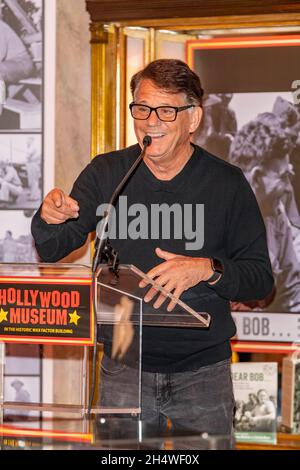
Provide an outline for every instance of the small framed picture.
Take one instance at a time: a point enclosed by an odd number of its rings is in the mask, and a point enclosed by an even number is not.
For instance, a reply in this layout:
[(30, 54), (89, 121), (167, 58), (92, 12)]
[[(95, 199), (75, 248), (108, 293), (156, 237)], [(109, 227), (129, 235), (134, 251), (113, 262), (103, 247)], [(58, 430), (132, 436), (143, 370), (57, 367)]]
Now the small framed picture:
[(37, 209), (41, 202), (43, 186), (42, 181), (42, 139), (41, 134), (0, 134), (0, 210), (29, 209)]
[(212, 154), (227, 162), (239, 167), (243, 172), (254, 192), (265, 222), (269, 252), (276, 288), (268, 297), (262, 301), (244, 303), (232, 302), (231, 309), (237, 311), (259, 310), (274, 313), (299, 313), (300, 309), (300, 134), (300, 102), (299, 98), (300, 74), (299, 64), (300, 50), (300, 35), (290, 34), (273, 35), (267, 34), (259, 36), (251, 35), (242, 35), (234, 37), (220, 37), (192, 40), (187, 43), (187, 56), (189, 64), (200, 77), (204, 91), (203, 114), (202, 122), (193, 137), (194, 142)]
[(6, 217), (4, 225), (0, 226), (0, 263), (33, 263), (38, 262), (38, 256), (34, 246), (34, 242), (31, 233), (31, 221), (32, 211), (28, 209), (28, 217), (26, 211), (6, 211), (5, 214)]
[[(40, 376), (23, 376), (17, 375), (15, 376), (5, 376), (4, 381), (4, 402), (10, 402), (21, 403), (25, 405), (32, 403), (40, 403)], [(26, 421), (28, 419), (39, 417), (39, 412), (37, 411), (27, 409), (25, 408), (5, 409), (5, 419), (9, 421), (10, 420)]]
[(42, 103), (43, 87), (43, 71), (44, 67), (43, 46), (44, 42), (43, 25), (43, 13), (44, 5), (43, 0), (21, 0), (7, 1), (3, 0), (0, 5), (0, 76), (3, 81), (0, 108), (0, 131), (18, 131), (23, 132), (38, 131), (42, 130), (42, 121), (43, 107)]

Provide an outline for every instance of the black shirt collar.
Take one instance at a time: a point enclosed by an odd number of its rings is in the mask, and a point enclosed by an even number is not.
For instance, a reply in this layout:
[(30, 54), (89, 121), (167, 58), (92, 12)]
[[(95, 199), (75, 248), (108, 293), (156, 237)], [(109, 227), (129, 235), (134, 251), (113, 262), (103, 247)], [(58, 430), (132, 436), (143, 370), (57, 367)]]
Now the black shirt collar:
[(155, 177), (155, 176), (144, 162), (142, 162), (138, 170), (147, 183), (154, 191), (171, 192), (178, 192), (183, 185), (186, 185), (189, 179), (192, 175), (195, 167), (199, 162), (199, 158), (202, 154), (202, 149), (196, 145), (192, 144), (194, 150), (190, 158), (180, 172), (176, 175), (170, 180), (161, 180)]

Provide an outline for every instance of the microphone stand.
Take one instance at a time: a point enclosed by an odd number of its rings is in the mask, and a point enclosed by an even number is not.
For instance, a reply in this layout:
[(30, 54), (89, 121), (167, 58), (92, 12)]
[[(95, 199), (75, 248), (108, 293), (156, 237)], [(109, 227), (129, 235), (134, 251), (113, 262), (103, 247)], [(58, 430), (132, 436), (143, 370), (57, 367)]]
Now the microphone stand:
[(117, 251), (113, 249), (106, 234), (112, 209), (116, 201), (124, 187), (144, 157), (147, 147), (151, 145), (152, 140), (150, 136), (146, 135), (143, 140), (143, 148), (140, 154), (128, 171), (115, 190), (112, 195), (107, 208), (101, 221), (99, 231), (97, 228), (96, 239), (97, 247), (94, 256), (92, 266), (92, 293), (94, 316), (94, 340), (93, 353), (92, 376), (92, 384), (90, 398), (88, 408), (88, 415), (90, 415), (95, 392), (96, 378), (97, 343), (97, 318), (96, 299), (97, 291), (96, 287), (97, 283), (96, 271), (99, 264), (106, 260), (109, 267), (118, 279), (118, 274), (119, 256)]

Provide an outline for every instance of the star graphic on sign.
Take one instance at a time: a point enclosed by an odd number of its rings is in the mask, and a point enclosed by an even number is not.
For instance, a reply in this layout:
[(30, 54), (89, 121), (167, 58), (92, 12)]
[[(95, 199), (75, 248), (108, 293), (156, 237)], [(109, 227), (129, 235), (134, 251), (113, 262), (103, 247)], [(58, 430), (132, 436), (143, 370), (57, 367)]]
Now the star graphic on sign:
[(8, 311), (4, 311), (3, 308), (1, 308), (0, 313), (0, 323), (2, 323), (4, 321), (8, 321), (7, 316), (8, 315)]
[(76, 325), (78, 325), (78, 322), (81, 317), (78, 314), (77, 316), (77, 312), (75, 309), (74, 312), (69, 314), (70, 318), (69, 324), (74, 323)]

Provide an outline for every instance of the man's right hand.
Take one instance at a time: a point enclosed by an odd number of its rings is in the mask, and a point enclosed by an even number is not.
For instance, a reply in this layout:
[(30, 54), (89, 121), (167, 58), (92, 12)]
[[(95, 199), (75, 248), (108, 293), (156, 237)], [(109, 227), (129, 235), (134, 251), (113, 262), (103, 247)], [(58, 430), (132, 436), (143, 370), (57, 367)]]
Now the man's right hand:
[(61, 189), (56, 188), (48, 193), (43, 202), (41, 210), (41, 218), (48, 224), (61, 224), (70, 219), (75, 219), (79, 217), (79, 211), (80, 209), (77, 201), (72, 198), (64, 193)]

